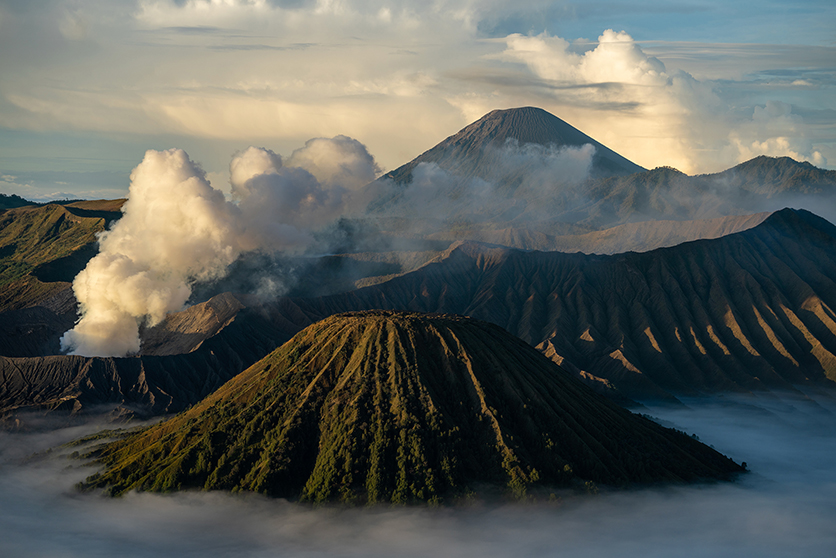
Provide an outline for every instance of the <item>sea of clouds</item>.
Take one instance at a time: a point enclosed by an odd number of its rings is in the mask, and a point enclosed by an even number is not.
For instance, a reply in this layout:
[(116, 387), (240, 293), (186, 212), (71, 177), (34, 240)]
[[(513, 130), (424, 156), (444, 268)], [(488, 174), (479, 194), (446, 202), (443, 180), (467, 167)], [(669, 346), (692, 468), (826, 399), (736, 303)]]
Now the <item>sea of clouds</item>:
[(692, 434), (738, 461), (746, 461), (751, 471), (737, 482), (692, 486), (669, 486), (564, 498), (558, 504), (474, 504), (468, 507), (435, 509), (379, 506), (371, 509), (315, 508), (262, 497), (193, 492), (166, 495), (133, 493), (118, 499), (76, 491), (73, 486), (95, 469), (61, 456), (74, 449), (56, 450), (33, 460), (27, 456), (101, 427), (95, 424), (34, 434), (0, 433), (0, 555), (21, 557), (50, 556), (78, 557), (225, 556), (256, 557), (464, 556), (493, 557), (518, 556), (626, 557), (671, 556), (831, 557), (836, 551), (836, 431), (832, 428), (836, 404), (830, 397), (762, 396), (689, 400), (686, 407), (641, 409), (665, 423)]

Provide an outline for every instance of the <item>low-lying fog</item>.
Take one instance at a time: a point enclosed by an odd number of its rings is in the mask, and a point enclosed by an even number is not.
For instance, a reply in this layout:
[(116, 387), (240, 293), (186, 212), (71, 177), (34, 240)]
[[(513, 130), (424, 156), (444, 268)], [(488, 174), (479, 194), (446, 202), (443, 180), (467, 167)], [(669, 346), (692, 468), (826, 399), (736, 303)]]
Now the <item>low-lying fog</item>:
[(0, 556), (20, 557), (41, 556), (83, 557), (186, 556), (491, 556), (737, 556), (836, 556), (836, 401), (818, 397), (812, 402), (790, 397), (763, 397), (688, 401), (689, 409), (650, 408), (643, 411), (698, 438), (739, 461), (746, 461), (752, 472), (735, 484), (661, 488), (569, 498), (556, 505), (479, 505), (456, 509), (379, 508), (371, 509), (314, 509), (257, 497), (235, 497), (219, 493), (187, 493), (172, 495), (133, 494), (120, 499), (77, 493), (72, 486), (93, 471), (76, 461), (55, 456), (23, 461), (27, 455), (97, 429), (94, 425), (42, 434), (0, 434)]

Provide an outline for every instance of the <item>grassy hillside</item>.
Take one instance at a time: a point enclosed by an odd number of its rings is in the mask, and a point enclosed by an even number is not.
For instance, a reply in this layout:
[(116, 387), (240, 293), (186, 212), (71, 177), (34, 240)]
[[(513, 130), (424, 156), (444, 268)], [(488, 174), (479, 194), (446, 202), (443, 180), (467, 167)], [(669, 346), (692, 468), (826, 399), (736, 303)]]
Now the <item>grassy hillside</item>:
[(461, 317), (377, 311), (335, 316), (314, 324), (185, 413), (124, 440), (107, 445), (99, 454), (106, 471), (88, 479), (88, 487), (108, 486), (114, 495), (133, 489), (163, 491), (191, 488), (251, 491), (314, 502), (434, 502), (468, 495), (485, 483), (519, 497), (538, 487), (586, 487), (590, 482), (621, 486), (637, 483), (726, 478), (741, 467), (693, 439), (632, 414), (590, 391), (529, 345), (493, 325)]
[(40, 206), (29, 206), (6, 210), (0, 213), (0, 312), (26, 307), (48, 298), (62, 289), (67, 289), (67, 284), (95, 253), (96, 234), (105, 230), (106, 223), (120, 217), (119, 208), (125, 200), (106, 200), (75, 202), (67, 205), (51, 204)]

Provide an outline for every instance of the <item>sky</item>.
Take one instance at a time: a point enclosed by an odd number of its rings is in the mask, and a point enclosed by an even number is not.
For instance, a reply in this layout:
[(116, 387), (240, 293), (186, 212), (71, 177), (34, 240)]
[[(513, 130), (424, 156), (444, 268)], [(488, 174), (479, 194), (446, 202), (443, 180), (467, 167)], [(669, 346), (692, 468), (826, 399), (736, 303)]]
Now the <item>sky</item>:
[(229, 193), (229, 164), (233, 155), (253, 145), (287, 156), (313, 138), (347, 136), (363, 143), (383, 171), (400, 166), (491, 110), (531, 105), (542, 107), (645, 168), (670, 165), (690, 174), (716, 172), (759, 155), (787, 156), (836, 169), (836, 4), (829, 0), (737, 2), (702, 0), (675, 2), (647, 1), (438, 0), (426, 3), (367, 0), (0, 0), (0, 192), (39, 200), (65, 197), (112, 198), (126, 195), (130, 173), (149, 149), (182, 148), (203, 167), (213, 186)]

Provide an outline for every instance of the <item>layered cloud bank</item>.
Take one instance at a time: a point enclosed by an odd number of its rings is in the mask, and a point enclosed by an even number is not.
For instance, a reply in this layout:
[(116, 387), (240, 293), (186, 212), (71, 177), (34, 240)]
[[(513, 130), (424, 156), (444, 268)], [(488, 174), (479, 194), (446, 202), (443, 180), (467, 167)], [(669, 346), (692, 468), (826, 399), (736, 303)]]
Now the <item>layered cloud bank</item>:
[[(836, 7), (809, 1), (751, 19), (752, 6), (707, 1), (698, 8), (657, 3), (633, 11), (624, 6), (599, 11), (582, 2), (497, 2), (493, 0), (452, 0), (419, 4), (413, 2), (225, 0), (58, 0), (36, 3), (0, 3), (0, 50), (6, 54), (0, 78), (0, 140), (7, 139), (0, 157), (0, 173), (21, 178), (0, 187), (26, 197), (41, 197), (60, 192), (97, 196), (84, 181), (74, 182), (69, 171), (128, 171), (138, 150), (163, 137), (184, 146), (214, 174), (224, 170), (222, 158), (246, 141), (267, 145), (286, 154), (312, 135), (330, 137), (343, 133), (362, 140), (388, 169), (396, 167), (490, 110), (531, 105), (544, 108), (644, 167), (671, 165), (689, 173), (716, 172), (759, 154), (790, 156), (824, 166), (836, 162), (834, 95), (836, 47), (829, 42)], [(48, 169), (67, 174), (27, 188), (26, 171)], [(776, 44), (774, 29), (780, 27), (782, 44)]]
[(343, 135), (332, 139), (317, 138), (293, 153), (286, 166), (280, 156), (267, 149), (251, 147), (234, 157), (229, 167), (234, 202), (226, 200), (222, 192), (212, 187), (202, 169), (182, 150), (149, 151), (131, 175), (129, 197), (123, 208), (124, 216), (99, 238), (99, 252), (74, 280), (73, 287), (80, 306), (81, 319), (61, 340), (63, 350), (86, 356), (121, 356), (140, 350), (139, 327), (156, 325), (170, 312), (181, 309), (191, 295), (193, 282), (220, 278), (243, 251), (294, 251), (309, 244), (311, 231), (344, 211), (355, 188), (373, 179), (378, 167), (363, 145)]

